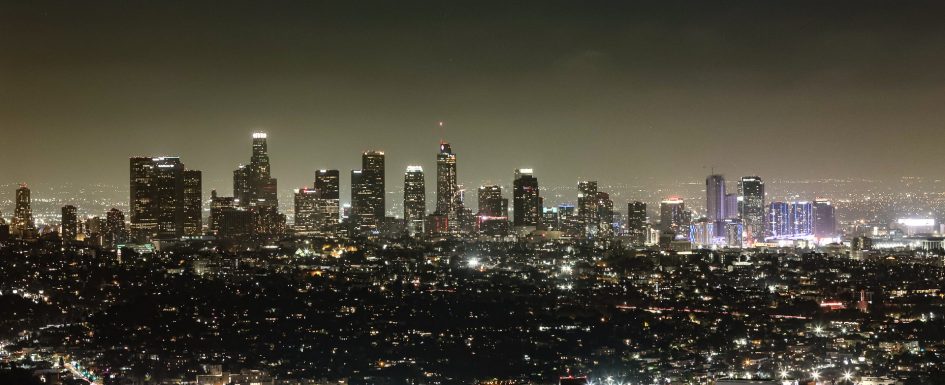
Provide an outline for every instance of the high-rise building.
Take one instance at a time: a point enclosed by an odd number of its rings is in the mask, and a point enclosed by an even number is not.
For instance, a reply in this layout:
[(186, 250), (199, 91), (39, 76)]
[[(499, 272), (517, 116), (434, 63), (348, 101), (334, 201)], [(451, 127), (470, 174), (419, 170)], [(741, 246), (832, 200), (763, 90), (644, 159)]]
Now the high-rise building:
[(107, 247), (114, 247), (127, 241), (127, 239), (125, 224), (125, 217), (123, 213), (115, 207), (106, 212), (106, 217), (104, 233), (104, 241)]
[(424, 223), (426, 216), (425, 181), (422, 166), (408, 166), (404, 176), (404, 221), (408, 234), (414, 236), (423, 233)]
[(14, 213), (11, 223), (11, 229), (13, 234), (22, 238), (33, 238), (36, 234), (36, 228), (32, 213), (31, 202), (31, 192), (26, 184), (21, 184), (16, 191)]
[(240, 207), (248, 208), (252, 212), (254, 219), (253, 229), (255, 233), (268, 235), (280, 233), (284, 229), (285, 217), (278, 212), (277, 180), (271, 177), (271, 168), (267, 143), (268, 134), (262, 132), (254, 132), (252, 136), (252, 152), (249, 164), (240, 166), (234, 171), (233, 190), (235, 201)]
[(660, 227), (665, 232), (673, 232), (677, 238), (681, 239), (689, 237), (689, 225), (690, 220), (687, 214), (684, 201), (680, 198), (676, 197), (672, 197), (662, 201), (660, 205)]
[(379, 151), (369, 151), (362, 154), (362, 170), (352, 170), (351, 178), (352, 182), (352, 206), (354, 213), (356, 226), (363, 232), (375, 231), (385, 216), (385, 166), (384, 153)]
[(716, 174), (706, 177), (706, 218), (711, 221), (715, 222), (725, 219), (725, 181), (724, 176)]
[(191, 236), (198, 236), (203, 234), (202, 223), (202, 175), (201, 171), (195, 170), (186, 170), (183, 172), (184, 226), (184, 235)]
[(61, 239), (65, 242), (71, 242), (77, 240), (78, 230), (78, 223), (77, 208), (72, 205), (67, 205), (61, 208)]
[(335, 228), (338, 224), (340, 220), (340, 194), (339, 171), (321, 169), (316, 172), (314, 187), (318, 195), (318, 209), (316, 221), (320, 231), (328, 231)]
[(739, 194), (741, 195), (740, 214), (745, 233), (745, 241), (750, 243), (763, 242), (766, 233), (765, 228), (765, 195), (764, 182), (760, 177), (754, 176), (746, 176), (741, 178), (739, 185)]
[(596, 205), (598, 211), (596, 223), (597, 225), (596, 236), (601, 237), (608, 237), (613, 235), (615, 218), (613, 203), (608, 193), (599, 191), (597, 194)]
[(502, 191), (500, 186), (496, 185), (484, 185), (479, 187), (478, 192), (478, 215), (481, 217), (500, 218), (507, 218), (508, 214), (508, 200), (502, 197)]
[(832, 238), (837, 236), (835, 211), (834, 207), (830, 201), (825, 199), (815, 199), (813, 202), (813, 232), (816, 238)]
[(185, 212), (184, 179), (184, 166), (178, 157), (132, 157), (130, 161), (130, 192), (131, 224), (133, 235), (138, 241), (145, 241), (155, 237), (181, 237), (184, 233)]
[(297, 231), (313, 231), (319, 228), (317, 220), (318, 206), (318, 192), (314, 189), (303, 188), (295, 190), (294, 201), (294, 226)]
[(457, 171), (456, 156), (452, 151), (450, 144), (446, 142), (441, 142), (436, 158), (437, 162), (437, 186), (436, 209), (436, 213), (447, 215), (448, 218), (447, 225), (451, 230), (455, 227), (456, 213), (459, 207), (458, 203), (459, 199), (459, 190), (457, 182)]
[(532, 169), (515, 169), (513, 185), (513, 225), (517, 227), (528, 226), (539, 226), (541, 220), (543, 204), (540, 196), (537, 177), (534, 177)]
[(769, 205), (768, 216), (768, 223), (767, 230), (769, 239), (798, 239), (813, 237), (813, 227), (812, 204), (809, 202), (773, 202)]
[(596, 181), (582, 181), (578, 183), (578, 206), (577, 204), (578, 216), (584, 229), (583, 231), (585, 236), (595, 236), (599, 229), (598, 190), (598, 185)]
[(646, 241), (648, 229), (646, 203), (638, 201), (628, 202), (627, 227), (627, 231), (633, 243), (640, 245)]
[(210, 220), (209, 229), (212, 234), (223, 239), (251, 235), (255, 227), (254, 212), (249, 208), (240, 206), (234, 197), (219, 197), (214, 189), (211, 193)]

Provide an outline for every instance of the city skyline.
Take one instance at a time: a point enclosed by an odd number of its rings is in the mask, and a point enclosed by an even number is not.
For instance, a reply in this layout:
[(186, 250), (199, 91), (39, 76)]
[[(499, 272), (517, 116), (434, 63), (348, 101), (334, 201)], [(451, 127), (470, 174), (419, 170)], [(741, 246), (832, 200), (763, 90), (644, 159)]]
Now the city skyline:
[(945, 178), (939, 163), (945, 136), (945, 2), (939, 0), (625, 1), (236, 0), (90, 1), (0, 0), (0, 187), (0, 384), (35, 385), (902, 385), (939, 383), (945, 374)]

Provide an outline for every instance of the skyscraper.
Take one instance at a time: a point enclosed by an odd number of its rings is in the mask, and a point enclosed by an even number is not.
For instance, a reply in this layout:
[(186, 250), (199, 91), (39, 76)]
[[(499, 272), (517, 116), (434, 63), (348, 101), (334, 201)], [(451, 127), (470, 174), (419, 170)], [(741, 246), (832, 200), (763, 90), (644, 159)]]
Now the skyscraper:
[(478, 214), (480, 217), (499, 218), (507, 218), (508, 214), (508, 200), (503, 198), (501, 187), (497, 185), (484, 185), (479, 187), (478, 192)]
[(458, 207), (459, 194), (457, 180), (457, 172), (456, 155), (452, 152), (450, 144), (446, 142), (441, 142), (436, 158), (437, 162), (437, 183), (436, 212), (448, 216), (447, 226), (452, 230), (456, 227), (456, 214)]
[(765, 236), (765, 193), (764, 182), (760, 177), (754, 176), (746, 176), (741, 178), (739, 185), (739, 192), (741, 196), (741, 204), (740, 214), (745, 233), (745, 241), (753, 243), (762, 242)]
[(154, 237), (180, 237), (184, 232), (185, 211), (184, 180), (184, 166), (178, 157), (132, 157), (130, 161), (130, 192), (131, 224), (133, 235), (138, 241), (146, 241)]
[(184, 226), (184, 235), (191, 236), (198, 236), (203, 234), (202, 223), (202, 175), (201, 171), (195, 170), (186, 170), (183, 172)]
[(583, 231), (585, 236), (594, 236), (598, 231), (599, 226), (598, 193), (598, 185), (596, 181), (582, 181), (578, 183), (578, 203), (577, 207), (579, 220), (582, 222)]
[(714, 174), (706, 177), (706, 218), (713, 222), (720, 221), (725, 219), (725, 181), (723, 175)]
[(71, 242), (76, 240), (78, 232), (78, 223), (77, 208), (72, 205), (67, 205), (61, 208), (61, 239), (65, 242)]
[(255, 223), (254, 228), (255, 232), (261, 234), (272, 234), (279, 233), (284, 226), (285, 218), (278, 211), (277, 180), (271, 177), (271, 169), (267, 143), (268, 134), (262, 132), (254, 132), (252, 136), (252, 152), (249, 164), (240, 166), (234, 171), (233, 184), (233, 192), (235, 201), (239, 206), (250, 209), (253, 214)]
[(537, 178), (533, 177), (533, 169), (515, 169), (513, 185), (513, 225), (517, 227), (526, 226), (539, 226), (543, 210), (542, 198), (540, 196)]
[(647, 231), (647, 217), (646, 204), (639, 201), (628, 202), (627, 231), (631, 239), (634, 244), (642, 244), (646, 241)]
[(111, 208), (106, 214), (106, 219), (104, 232), (105, 237), (104, 241), (108, 247), (113, 247), (126, 241), (125, 216), (121, 211), (115, 208)]
[(672, 197), (662, 201), (660, 205), (660, 226), (663, 231), (670, 231), (676, 234), (676, 238), (687, 238), (689, 234), (689, 219), (685, 209), (685, 202), (681, 199), (676, 197)]
[(340, 217), (340, 193), (339, 170), (316, 170), (314, 187), (318, 195), (318, 210), (316, 216), (319, 230), (324, 231), (328, 231), (332, 229), (339, 223)]
[(352, 206), (355, 222), (361, 231), (371, 231), (376, 229), (385, 216), (385, 164), (384, 153), (379, 151), (370, 151), (362, 153), (362, 170), (352, 170), (351, 178), (352, 182)]
[(409, 235), (414, 236), (423, 233), (424, 223), (426, 216), (425, 182), (423, 170), (421, 166), (407, 166), (404, 178), (404, 219), (406, 228)]
[(303, 188), (295, 190), (294, 201), (294, 226), (296, 230), (303, 231), (313, 231), (318, 229), (317, 217), (318, 207), (318, 190)]
[(254, 213), (248, 208), (238, 205), (235, 197), (219, 197), (214, 189), (211, 193), (210, 220), (209, 228), (211, 233), (220, 238), (240, 237), (252, 234), (255, 226)]
[(32, 213), (31, 202), (31, 192), (26, 184), (21, 184), (19, 188), (16, 190), (15, 199), (14, 215), (12, 219), (11, 228), (14, 234), (22, 238), (33, 238), (36, 234), (36, 228)]
[(818, 199), (813, 200), (813, 231), (816, 238), (832, 238), (837, 236), (835, 210), (830, 201), (825, 199)]
[(810, 202), (772, 202), (769, 206), (768, 215), (767, 238), (774, 239), (801, 239), (813, 236), (813, 225), (812, 206)]

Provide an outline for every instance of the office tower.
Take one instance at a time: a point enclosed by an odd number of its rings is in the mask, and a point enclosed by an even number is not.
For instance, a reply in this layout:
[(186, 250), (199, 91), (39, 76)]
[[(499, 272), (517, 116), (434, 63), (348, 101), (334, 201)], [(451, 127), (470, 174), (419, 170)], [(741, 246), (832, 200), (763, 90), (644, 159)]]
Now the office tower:
[(339, 171), (321, 169), (316, 172), (314, 187), (318, 195), (318, 209), (316, 221), (320, 231), (328, 231), (334, 228), (339, 223), (340, 217), (340, 194)]
[(773, 202), (769, 205), (768, 218), (768, 238), (779, 240), (802, 239), (811, 237), (813, 234), (813, 227), (812, 204), (809, 202)]
[(665, 232), (674, 232), (677, 238), (684, 238), (689, 236), (689, 220), (684, 201), (676, 197), (672, 197), (662, 201), (660, 205), (660, 223), (661, 229)]
[(414, 236), (423, 233), (424, 221), (426, 217), (425, 183), (424, 174), (421, 166), (408, 166), (404, 176), (404, 222), (409, 235)]
[(313, 189), (302, 188), (295, 190), (294, 201), (294, 226), (297, 231), (313, 231), (318, 229), (317, 217), (318, 207), (318, 195), (317, 190)]
[(613, 205), (613, 202), (610, 198), (609, 194), (604, 192), (597, 192), (596, 202), (597, 212), (596, 219), (597, 228), (596, 233), (598, 237), (607, 237), (613, 235), (613, 227), (615, 220)]
[[(437, 185), (436, 212), (442, 214), (446, 214), (452, 222), (455, 220), (455, 213), (458, 207), (459, 192), (457, 182), (457, 174), (456, 155), (452, 152), (450, 144), (446, 142), (441, 142), (436, 158), (437, 164)], [(448, 227), (454, 227), (453, 224), (448, 222)]]
[(573, 237), (584, 236), (585, 229), (576, 207), (572, 204), (561, 204), (557, 207), (558, 215), (558, 228), (568, 236)]
[(739, 185), (739, 192), (741, 196), (740, 215), (743, 225), (745, 233), (745, 241), (750, 243), (763, 242), (765, 235), (765, 194), (764, 183), (760, 177), (754, 176), (746, 176), (741, 178)]
[(731, 218), (723, 221), (724, 246), (729, 247), (742, 247), (744, 240), (743, 236), (744, 232), (744, 225), (740, 219), (731, 219)]
[[(722, 222), (713, 221), (706, 218), (701, 218), (691, 222), (689, 229), (688, 239), (692, 242), (695, 247), (704, 248), (711, 247), (714, 243), (716, 231), (716, 224)], [(679, 239), (683, 237), (675, 237)]]
[(130, 168), (131, 224), (133, 235), (138, 241), (146, 241), (154, 237), (181, 237), (184, 233), (185, 209), (184, 166), (178, 157), (132, 157), (130, 161)]
[(499, 218), (497, 217), (507, 218), (508, 214), (508, 200), (503, 198), (501, 187), (497, 185), (485, 185), (478, 188), (478, 215), (482, 217)]
[(706, 218), (712, 221), (720, 221), (725, 218), (725, 181), (723, 175), (714, 174), (706, 177)]
[(350, 219), (355, 228), (359, 231), (368, 231), (373, 228), (376, 228), (376, 223), (374, 211), (371, 205), (372, 192), (364, 174), (363, 170), (351, 170), (351, 212)]
[(352, 206), (354, 214), (354, 222), (360, 231), (375, 231), (385, 215), (385, 180), (384, 175), (385, 169), (383, 152), (375, 151), (369, 151), (362, 154), (362, 170), (352, 170), (351, 178), (352, 182)]
[(241, 207), (246, 208), (253, 213), (254, 221), (253, 229), (255, 233), (269, 235), (280, 233), (284, 229), (285, 217), (278, 212), (277, 180), (271, 177), (271, 169), (267, 143), (267, 134), (262, 132), (254, 132), (252, 136), (252, 152), (249, 164), (240, 166), (234, 171), (233, 184), (233, 192), (236, 203)]
[(77, 240), (78, 230), (78, 225), (77, 208), (72, 205), (67, 205), (61, 208), (61, 239), (65, 242), (71, 242)]
[(508, 230), (508, 199), (502, 197), (502, 191), (500, 186), (496, 185), (484, 185), (479, 187), (478, 192), (478, 209), (477, 216), (479, 231), (480, 233), (492, 236), (501, 236), (507, 234)]
[(517, 227), (526, 226), (539, 226), (542, 214), (542, 200), (540, 196), (537, 178), (533, 177), (533, 169), (516, 169), (514, 174), (513, 189), (513, 225)]
[(836, 225), (835, 210), (830, 201), (825, 199), (818, 199), (813, 200), (813, 231), (816, 238), (832, 238), (837, 236)]
[(724, 219), (740, 219), (739, 202), (739, 198), (738, 194), (734, 193), (726, 193), (724, 197)]
[(202, 175), (201, 171), (195, 170), (186, 170), (183, 172), (184, 206), (184, 235), (191, 236), (197, 236), (202, 235), (203, 231), (202, 226)]
[(21, 238), (29, 239), (35, 237), (36, 233), (36, 229), (31, 207), (31, 193), (26, 184), (21, 184), (16, 191), (14, 213), (11, 223), (11, 229), (13, 234)]
[(596, 235), (599, 227), (598, 206), (597, 207), (598, 197), (598, 185), (596, 181), (582, 181), (578, 183), (578, 203), (577, 208), (579, 217), (583, 227), (585, 236), (591, 236)]
[(210, 220), (209, 229), (212, 234), (222, 239), (251, 235), (255, 227), (255, 215), (251, 209), (240, 206), (235, 197), (219, 197), (214, 189), (211, 193)]
[(98, 246), (104, 246), (104, 239), (106, 228), (106, 222), (96, 215), (95, 217), (85, 219), (85, 240), (86, 244)]
[(647, 218), (646, 204), (639, 201), (628, 202), (627, 221), (627, 231), (633, 243), (638, 245), (642, 244), (646, 241), (648, 229)]
[(234, 197), (240, 205), (245, 207), (254, 206), (277, 206), (277, 180), (271, 177), (271, 169), (267, 144), (267, 134), (262, 132), (254, 132), (252, 136), (252, 151), (250, 163), (246, 165), (241, 165), (234, 172)]
[(106, 212), (106, 218), (104, 228), (104, 243), (109, 247), (115, 247), (120, 244), (126, 242), (125, 216), (121, 211), (115, 208), (113, 208)]

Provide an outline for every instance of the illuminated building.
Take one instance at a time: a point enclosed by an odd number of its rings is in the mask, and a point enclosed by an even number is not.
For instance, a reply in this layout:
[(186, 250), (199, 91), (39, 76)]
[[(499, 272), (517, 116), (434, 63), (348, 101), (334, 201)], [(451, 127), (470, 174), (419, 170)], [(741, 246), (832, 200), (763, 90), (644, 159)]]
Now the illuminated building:
[(318, 229), (317, 217), (318, 205), (318, 194), (316, 189), (303, 188), (294, 190), (294, 228), (299, 231), (313, 231)]
[(362, 170), (352, 170), (351, 177), (353, 220), (359, 231), (366, 232), (375, 231), (385, 216), (385, 162), (384, 153), (379, 151), (370, 151), (362, 153)]
[(154, 237), (167, 238), (178, 238), (184, 234), (185, 212), (185, 197), (184, 166), (178, 157), (132, 157), (130, 161), (130, 172), (131, 220), (132, 234), (138, 242), (147, 241)]
[(113, 208), (106, 212), (106, 216), (103, 242), (109, 247), (114, 247), (127, 241), (126, 237), (125, 218), (124, 214), (120, 210)]
[(836, 225), (835, 208), (829, 200), (823, 199), (815, 199), (813, 202), (813, 232), (816, 238), (833, 238), (837, 236)]
[(61, 239), (65, 242), (71, 242), (76, 240), (78, 233), (78, 225), (77, 208), (72, 205), (67, 205), (61, 208)]
[(16, 191), (14, 213), (11, 223), (11, 232), (18, 237), (28, 239), (35, 237), (36, 233), (35, 223), (33, 218), (31, 202), (31, 191), (24, 183)]
[(421, 166), (408, 166), (404, 175), (404, 221), (408, 235), (414, 236), (423, 233), (423, 227), (426, 215), (425, 182), (423, 170)]
[(764, 183), (760, 177), (754, 176), (746, 176), (741, 178), (739, 185), (739, 191), (741, 196), (740, 215), (744, 228), (746, 241), (752, 243), (764, 241), (765, 229), (765, 192)]
[(239, 206), (247, 209), (252, 212), (254, 225), (253, 230), (255, 234), (270, 235), (281, 233), (285, 225), (285, 216), (278, 212), (277, 180), (271, 177), (271, 169), (267, 143), (267, 134), (263, 132), (254, 132), (252, 136), (252, 152), (249, 164), (240, 166), (234, 171), (233, 184), (233, 189), (235, 201)]
[(783, 239), (801, 239), (813, 236), (812, 225), (812, 206), (810, 202), (773, 202), (769, 205), (768, 218), (768, 234), (767, 238), (776, 240)]
[(660, 227), (665, 232), (673, 232), (678, 239), (688, 238), (689, 233), (689, 219), (685, 208), (685, 204), (683, 200), (676, 197), (672, 197), (661, 202), (660, 207)]
[(499, 236), (507, 234), (509, 225), (508, 222), (508, 199), (502, 198), (502, 190), (500, 186), (496, 185), (484, 185), (479, 187), (477, 192), (478, 198), (478, 209), (477, 216), (479, 232), (491, 236)]
[(513, 225), (517, 227), (521, 227), (525, 226), (536, 227), (540, 225), (543, 204), (540, 195), (537, 178), (533, 177), (533, 169), (515, 169), (513, 185)]
[(627, 231), (633, 243), (637, 245), (641, 245), (646, 241), (648, 229), (646, 203), (638, 201), (628, 202), (628, 207), (626, 225), (627, 223)]
[(436, 158), (437, 164), (436, 179), (437, 183), (436, 212), (448, 216), (448, 227), (452, 231), (456, 226), (456, 214), (459, 207), (459, 189), (457, 183), (457, 172), (456, 155), (452, 152), (450, 144), (446, 142), (441, 142)]
[(316, 171), (314, 187), (318, 195), (318, 211), (316, 215), (316, 221), (321, 231), (328, 231), (334, 228), (338, 225), (340, 218), (340, 195), (339, 170), (326, 170), (322, 169)]
[(723, 220), (726, 216), (725, 209), (725, 180), (722, 175), (714, 174), (706, 177), (706, 218), (709, 220), (714, 222)]
[(184, 226), (184, 235), (193, 236), (198, 236), (203, 233), (202, 224), (202, 175), (201, 171), (195, 170), (186, 170), (183, 172)]
[(598, 232), (600, 223), (598, 205), (598, 186), (596, 181), (582, 181), (578, 183), (578, 199), (577, 208), (578, 216), (582, 224), (584, 236), (594, 236)]
[(507, 218), (508, 214), (508, 200), (503, 198), (502, 195), (501, 187), (497, 185), (485, 185), (478, 188), (478, 215), (486, 217), (500, 217)]

